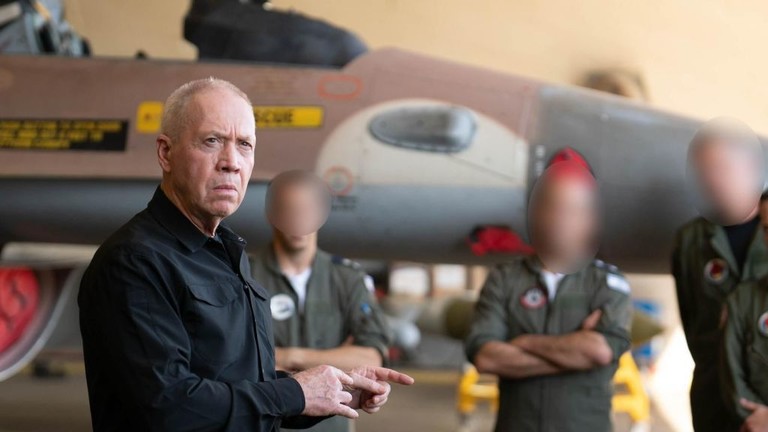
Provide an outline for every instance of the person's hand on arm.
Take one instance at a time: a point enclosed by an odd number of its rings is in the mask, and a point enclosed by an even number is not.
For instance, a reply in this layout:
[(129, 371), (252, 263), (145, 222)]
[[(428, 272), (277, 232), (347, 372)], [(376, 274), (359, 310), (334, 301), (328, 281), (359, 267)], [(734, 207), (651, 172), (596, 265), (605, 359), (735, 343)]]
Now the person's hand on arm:
[(528, 353), (539, 357), (546, 361), (550, 362), (560, 368), (568, 370), (586, 370), (610, 364), (613, 359), (614, 354), (603, 335), (594, 330), (602, 317), (602, 311), (599, 309), (592, 312), (583, 322), (580, 330), (562, 335), (546, 335), (528, 334), (519, 336), (511, 341), (512, 345)]
[(566, 370), (588, 370), (609, 365), (617, 360), (630, 347), (631, 304), (629, 283), (618, 273), (607, 272), (604, 279), (595, 282), (603, 284), (596, 292), (590, 306), (592, 311), (583, 321), (579, 329), (573, 332), (562, 335), (523, 335), (514, 339), (512, 343), (529, 353), (539, 356)]
[(509, 343), (510, 336), (507, 305), (509, 300), (506, 294), (505, 278), (502, 274), (502, 269), (496, 268), (489, 275), (482, 289), (477, 303), (475, 307), (475, 313), (468, 336), (465, 342), (467, 357), (475, 366), (479, 372), (494, 374), (505, 378), (516, 379), (534, 376), (556, 374), (563, 370), (550, 362), (540, 357), (525, 351)]
[(740, 429), (740, 432), (768, 432), (768, 406), (750, 401), (746, 399), (741, 399), (740, 402), (741, 407), (742, 407), (750, 413)]
[(529, 353), (509, 342), (492, 341), (483, 344), (473, 360), (478, 372), (494, 374), (505, 378), (518, 379), (527, 377), (557, 374), (564, 371), (564, 369), (545, 359), (536, 355)]

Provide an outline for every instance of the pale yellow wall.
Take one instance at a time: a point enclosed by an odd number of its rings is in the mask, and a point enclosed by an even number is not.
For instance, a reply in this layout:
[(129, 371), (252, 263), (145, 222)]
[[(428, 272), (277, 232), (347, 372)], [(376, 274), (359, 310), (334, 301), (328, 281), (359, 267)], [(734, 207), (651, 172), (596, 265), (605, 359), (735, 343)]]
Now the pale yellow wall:
[[(275, 7), (296, 9), (310, 15), (326, 19), (356, 32), (372, 47), (395, 46), (495, 69), (541, 78), (547, 81), (573, 83), (590, 69), (621, 67), (637, 70), (645, 79), (653, 105), (702, 118), (728, 114), (743, 119), (762, 131), (768, 131), (768, 0), (351, 0), (274, 0)], [(140, 48), (157, 57), (194, 58), (196, 49), (181, 39), (181, 21), (189, 0), (66, 0), (72, 24), (91, 39), (95, 53), (107, 55), (131, 55)]]

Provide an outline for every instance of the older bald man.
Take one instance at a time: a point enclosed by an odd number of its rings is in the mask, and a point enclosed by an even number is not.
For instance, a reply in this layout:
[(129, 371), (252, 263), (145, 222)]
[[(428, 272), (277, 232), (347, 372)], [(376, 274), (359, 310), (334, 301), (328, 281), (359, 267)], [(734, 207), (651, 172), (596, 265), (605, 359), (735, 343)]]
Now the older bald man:
[(347, 373), (325, 365), (290, 376), (276, 372), (268, 292), (252, 279), (243, 239), (220, 223), (235, 211), (243, 200), (254, 164), (255, 124), (251, 103), (244, 93), (227, 81), (210, 78), (184, 84), (168, 98), (157, 143), (158, 161), (164, 175), (148, 206), (102, 244), (84, 275), (78, 300), (92, 419), (94, 431), (274, 431), (281, 427), (308, 427), (333, 414), (356, 419), (358, 408), (374, 413), (386, 402), (390, 389), (388, 381), (411, 384), (412, 378), (385, 368), (360, 368)]

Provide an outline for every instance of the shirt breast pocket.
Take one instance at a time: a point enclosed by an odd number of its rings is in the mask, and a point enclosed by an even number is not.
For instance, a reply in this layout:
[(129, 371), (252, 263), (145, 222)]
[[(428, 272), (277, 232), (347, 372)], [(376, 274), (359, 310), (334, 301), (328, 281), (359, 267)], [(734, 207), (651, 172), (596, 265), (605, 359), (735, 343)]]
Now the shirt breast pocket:
[(247, 305), (244, 299), (241, 284), (232, 282), (215, 282), (208, 284), (191, 284), (187, 285), (191, 300), (188, 309), (185, 313), (192, 343), (192, 357), (197, 357), (205, 362), (218, 365), (234, 362), (240, 354), (244, 353), (245, 337), (245, 331), (247, 323), (245, 311)]

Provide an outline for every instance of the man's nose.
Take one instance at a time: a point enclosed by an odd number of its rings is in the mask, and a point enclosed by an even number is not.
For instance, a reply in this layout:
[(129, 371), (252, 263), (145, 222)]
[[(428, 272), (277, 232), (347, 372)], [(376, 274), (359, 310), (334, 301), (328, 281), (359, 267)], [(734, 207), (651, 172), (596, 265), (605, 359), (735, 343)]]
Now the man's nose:
[(240, 171), (241, 165), (240, 155), (234, 142), (230, 142), (224, 145), (219, 155), (218, 169), (222, 171), (235, 173)]

